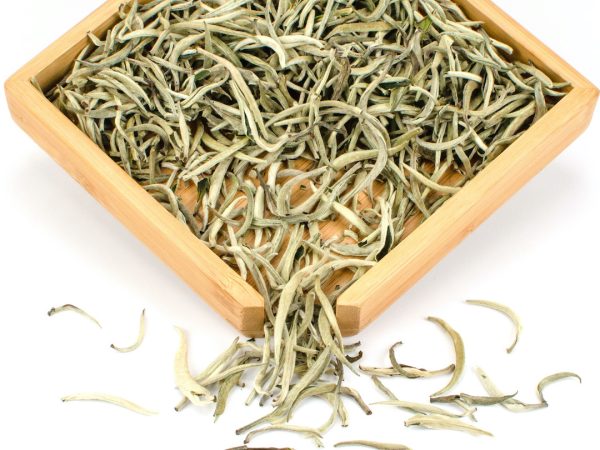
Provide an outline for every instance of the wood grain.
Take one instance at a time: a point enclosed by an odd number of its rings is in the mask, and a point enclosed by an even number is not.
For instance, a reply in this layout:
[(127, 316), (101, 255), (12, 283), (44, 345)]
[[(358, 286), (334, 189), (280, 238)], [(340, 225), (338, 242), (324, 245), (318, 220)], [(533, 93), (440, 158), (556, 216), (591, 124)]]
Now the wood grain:
[[(30, 80), (34, 75), (45, 89), (50, 88), (67, 73), (73, 61), (86, 45), (88, 30), (101, 36), (117, 19), (116, 11), (122, 0), (109, 0), (21, 69), (5, 83), (5, 89), (11, 113), (18, 124), (92, 195), (181, 277), (209, 304), (240, 331), (249, 336), (261, 336), (264, 317), (263, 300), (253, 287), (242, 278), (164, 209), (99, 148), (32, 86)], [(486, 30), (494, 37), (513, 45), (517, 59), (530, 60), (555, 78), (572, 82), (573, 87), (570, 93), (544, 117), (421, 225), (421, 217), (413, 218), (406, 232), (406, 239), (338, 298), (337, 317), (344, 335), (355, 334), (372, 322), (464, 238), (585, 130), (591, 119), (599, 91), (581, 75), (489, 0), (455, 0), (473, 20), (484, 20)], [(346, 226), (341, 222), (324, 223), (321, 228), (327, 236), (333, 236)], [(344, 282), (348, 274), (341, 273), (328, 287)]]

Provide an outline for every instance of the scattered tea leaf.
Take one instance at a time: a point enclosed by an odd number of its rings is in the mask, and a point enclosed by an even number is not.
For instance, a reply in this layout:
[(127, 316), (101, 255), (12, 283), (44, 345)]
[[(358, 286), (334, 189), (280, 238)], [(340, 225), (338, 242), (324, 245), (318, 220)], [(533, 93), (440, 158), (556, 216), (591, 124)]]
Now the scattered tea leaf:
[(333, 446), (336, 448), (343, 447), (355, 446), (366, 447), (375, 449), (380, 450), (412, 450), (408, 447), (403, 445), (397, 444), (383, 443), (371, 441), (361, 440), (355, 440), (353, 441), (345, 441), (337, 443)]
[(374, 405), (384, 405), (397, 407), (406, 410), (410, 411), (414, 413), (423, 414), (434, 414), (443, 416), (459, 418), (464, 416), (464, 414), (456, 414), (442, 408), (427, 404), (423, 404), (414, 402), (410, 402), (398, 400), (390, 400), (386, 401), (374, 403)]
[(522, 329), (522, 326), (519, 318), (515, 312), (507, 306), (499, 304), (494, 302), (482, 300), (467, 300), (466, 302), (469, 304), (489, 308), (495, 310), (507, 316), (513, 323), (515, 327), (515, 337), (513, 342), (510, 347), (507, 348), (507, 353), (511, 354), (519, 340), (520, 333)]
[(454, 403), (458, 400), (464, 401), (463, 402), (468, 405), (490, 406), (504, 403), (509, 400), (514, 398), (517, 394), (507, 395), (494, 397), (490, 396), (475, 396), (467, 394), (461, 393), (461, 394), (429, 398), (432, 403)]
[(455, 364), (455, 369), (452, 377), (449, 383), (443, 388), (434, 394), (433, 397), (437, 397), (453, 388), (457, 384), (461, 377), (465, 366), (465, 353), (463, 340), (459, 334), (443, 320), (435, 317), (429, 317), (428, 320), (437, 324), (451, 337), (454, 348), (456, 361)]
[(430, 429), (441, 430), (449, 430), (465, 432), (475, 435), (480, 435), (493, 436), (491, 433), (464, 422), (458, 419), (445, 416), (435, 415), (426, 415), (418, 414), (405, 421), (405, 425), (408, 427), (413, 426), (417, 426)]
[(48, 316), (52, 316), (59, 313), (67, 311), (71, 311), (76, 313), (85, 317), (96, 324), (99, 328), (103, 328), (98, 321), (93, 317), (86, 312), (76, 306), (70, 304), (66, 304), (60, 307), (55, 307), (51, 308), (48, 312)]
[(574, 373), (570, 372), (562, 372), (560, 373), (553, 374), (546, 377), (540, 381), (537, 387), (538, 398), (542, 404), (547, 404), (543, 394), (543, 391), (548, 385), (564, 379), (571, 378), (576, 378), (582, 384), (582, 380), (580, 376)]
[(77, 394), (66, 396), (62, 398), (62, 402), (81, 401), (96, 401), (114, 404), (143, 415), (155, 415), (159, 413), (144, 408), (136, 404), (122, 398), (110, 395), (95, 393), (80, 393), (82, 394)]
[(198, 383), (190, 373), (188, 365), (188, 357), (187, 340), (183, 330), (176, 327), (180, 340), (179, 348), (176, 354), (174, 368), (176, 384), (181, 393), (191, 402), (195, 405), (200, 406), (205, 404), (214, 402), (215, 398), (208, 389)]
[(140, 319), (139, 330), (137, 338), (135, 342), (131, 345), (127, 347), (118, 347), (111, 343), (111, 347), (119, 352), (124, 353), (131, 352), (135, 350), (140, 346), (144, 339), (145, 335), (145, 308), (141, 314)]
[[(545, 408), (547, 407), (547, 403), (531, 404), (525, 403), (514, 398), (510, 398), (500, 404), (506, 409), (512, 412), (525, 412)], [(503, 394), (489, 378), (487, 374), (480, 368), (476, 368), (475, 372), (484, 388), (491, 397), (501, 397), (506, 394)]]

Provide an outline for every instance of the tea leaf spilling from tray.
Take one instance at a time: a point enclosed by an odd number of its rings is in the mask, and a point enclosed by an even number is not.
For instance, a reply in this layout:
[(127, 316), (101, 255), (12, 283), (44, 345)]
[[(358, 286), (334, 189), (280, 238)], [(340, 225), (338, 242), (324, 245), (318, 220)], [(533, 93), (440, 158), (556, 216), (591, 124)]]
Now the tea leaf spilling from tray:
[[(277, 429), (300, 432), (316, 440), (338, 419), (347, 423), (342, 394), (363, 403), (359, 395), (343, 385), (344, 367), (352, 371), (361, 354), (347, 355), (358, 346), (345, 346), (334, 313), (337, 299), (345, 290), (511, 144), (563, 96), (564, 83), (556, 83), (535, 66), (510, 60), (511, 47), (488, 36), (481, 23), (469, 20), (457, 5), (448, 0), (356, 1), (313, 0), (252, 2), (243, 0), (225, 2), (171, 0), (121, 6), (119, 22), (102, 38), (89, 33), (90, 41), (64, 79), (48, 93), (48, 97), (143, 188), (256, 288), (265, 300), (266, 320), (263, 345), (236, 342), (200, 375), (190, 375), (184, 333), (176, 364), (179, 383), (185, 396), (177, 410), (191, 401), (197, 404), (212, 403), (212, 390), (217, 390), (217, 416), (223, 412), (228, 393), (248, 369), (259, 367), (248, 401), (273, 399), (274, 411), (237, 431), (246, 432), (264, 424), (268, 426), (253, 433)], [(321, 426), (309, 429), (286, 426), (299, 402), (314, 395), (326, 399), (332, 406), (331, 418)], [(444, 392), (457, 383), (464, 361), (459, 335), (439, 321), (452, 337), (457, 353), (456, 365), (435, 373), (392, 362), (393, 367), (369, 371), (377, 375), (407, 374), (418, 378), (452, 371), (453, 379)], [(456, 419), (425, 419), (418, 415), (410, 424), (456, 428)], [(331, 222), (344, 231), (331, 233)]]
[[(312, 439), (317, 447), (323, 447), (323, 434), (339, 419), (343, 427), (348, 425), (347, 411), (342, 398), (349, 397), (369, 416), (373, 412), (357, 390), (342, 385), (342, 363), (340, 359), (330, 362), (334, 350), (327, 348), (319, 354), (312, 367), (294, 367), (290, 361), (285, 366), (285, 371), (290, 370), (296, 372), (296, 383), (287, 386), (288, 394), (281, 404), (281, 395), (274, 400), (275, 409), (266, 415), (237, 430), (237, 434), (246, 434), (244, 443), (248, 443), (256, 436), (268, 433), (284, 431)], [(466, 419), (476, 422), (477, 407), (491, 407), (499, 405), (512, 412), (527, 412), (549, 407), (542, 391), (549, 385), (562, 380), (572, 378), (582, 382), (580, 376), (572, 372), (558, 372), (545, 377), (537, 384), (538, 403), (526, 403), (516, 398), (518, 392), (506, 395), (499, 390), (481, 368), (475, 368), (475, 373), (489, 396), (473, 395), (464, 393), (429, 397), (429, 404), (402, 400), (374, 374), (372, 380), (378, 389), (386, 396), (388, 400), (372, 403), (377, 406), (391, 406), (412, 414), (404, 423), (406, 427), (416, 426), (427, 429), (456, 431), (476, 435), (493, 436), (490, 432), (469, 423)], [(253, 339), (243, 342), (236, 338), (229, 348), (215, 359), (202, 373), (192, 377), (188, 365), (188, 349), (186, 335), (180, 328), (176, 328), (180, 341), (175, 360), (175, 378), (178, 389), (185, 397), (175, 410), (179, 411), (190, 402), (198, 406), (215, 403), (215, 420), (224, 413), (228, 397), (235, 386), (245, 387), (241, 378), (248, 369), (260, 370), (255, 380), (262, 381), (261, 375), (268, 366), (264, 362), (272, 347), (269, 335), (264, 347), (257, 346)], [(294, 412), (300, 404), (311, 397), (318, 397), (328, 402), (332, 407), (330, 418), (320, 426), (309, 426), (289, 424)], [(63, 397), (62, 401), (99, 401), (114, 404), (144, 415), (157, 414), (122, 398), (106, 394), (78, 394)], [(369, 374), (374, 373), (411, 379), (420, 378), (405, 369), (413, 367), (397, 363), (394, 349), (398, 343), (392, 346), (389, 353), (392, 368), (361, 368), (362, 372)], [(349, 446), (359, 446), (380, 449), (408, 449), (405, 445), (384, 443), (366, 440), (351, 440), (337, 443), (334, 447)], [(428, 317), (451, 335), (461, 349), (457, 354), (457, 367), (462, 366), (465, 356), (463, 340), (459, 333), (440, 319)], [(452, 380), (462, 371), (451, 365), (449, 370), (429, 372), (424, 369), (414, 369), (432, 376), (453, 373)], [(316, 349), (296, 346), (294, 350), (318, 355)], [(249, 401), (255, 397), (258, 389), (256, 381)], [(262, 395), (261, 405), (269, 397), (268, 393), (260, 390)], [(346, 348), (355, 348), (360, 344), (353, 344)], [(493, 303), (498, 307), (508, 308), (503, 305)], [(246, 445), (238, 448), (250, 450)], [(353, 369), (353, 360), (348, 366)], [(435, 403), (444, 403), (443, 408)], [(328, 364), (333, 364), (334, 368), (328, 368)]]

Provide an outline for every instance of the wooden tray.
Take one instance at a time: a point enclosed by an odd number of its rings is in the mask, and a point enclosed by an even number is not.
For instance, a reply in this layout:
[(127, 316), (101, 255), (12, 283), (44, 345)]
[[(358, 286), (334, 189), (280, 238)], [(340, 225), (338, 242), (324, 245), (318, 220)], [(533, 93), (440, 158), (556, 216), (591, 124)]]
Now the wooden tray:
[[(263, 300), (256, 290), (220, 259), (147, 193), (65, 116), (31, 85), (30, 81), (35, 75), (43, 89), (49, 89), (61, 79), (87, 42), (86, 31), (101, 35), (117, 21), (116, 11), (123, 0), (108, 0), (107, 2), (27, 64), (6, 82), (5, 88), (10, 110), (15, 121), (93, 196), (177, 273), (216, 310), (242, 333), (249, 336), (261, 336), (264, 317)], [(587, 128), (599, 95), (598, 89), (489, 0), (455, 0), (473, 20), (484, 21), (489, 34), (515, 47), (515, 58), (525, 61), (531, 60), (555, 79), (572, 82), (573, 88), (553, 109), (413, 232), (382, 260), (339, 297), (337, 305), (337, 317), (344, 335), (354, 335), (370, 323), (439, 261), (446, 254)]]

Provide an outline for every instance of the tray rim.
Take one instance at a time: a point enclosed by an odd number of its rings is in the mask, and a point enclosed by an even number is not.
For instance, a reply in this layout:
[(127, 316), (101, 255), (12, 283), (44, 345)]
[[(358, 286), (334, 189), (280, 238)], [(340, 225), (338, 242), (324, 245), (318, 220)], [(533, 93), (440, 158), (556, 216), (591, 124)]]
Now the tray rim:
[[(553, 76), (572, 84), (572, 90), (548, 113), (443, 205), (429, 218), (422, 223), (381, 261), (367, 272), (338, 299), (336, 314), (343, 331), (348, 335), (356, 334), (371, 323), (457, 245), (582, 133), (590, 123), (600, 92), (592, 83), (490, 0), (455, 0), (472, 20), (482, 20), (489, 34), (513, 46), (517, 59), (530, 60)], [(430, 239), (442, 235), (443, 239)]]
[[(243, 334), (252, 337), (261, 336), (264, 322), (264, 303), (260, 294), (168, 212), (131, 178), (29, 82), (34, 75), (44, 87), (57, 82), (62, 68), (70, 65), (87, 42), (87, 31), (105, 31), (115, 20), (120, 0), (109, 0), (31, 60), (5, 82), (6, 97), (14, 120), (95, 198), (170, 267), (210, 305)], [(547, 114), (431, 216), (339, 297), (335, 314), (345, 336), (358, 333), (373, 321), (512, 195), (584, 131), (591, 119), (599, 93), (596, 87), (490, 0), (455, 0), (471, 18), (485, 21), (490, 34), (514, 46), (520, 58), (531, 60), (556, 77), (572, 83), (572, 90)]]

